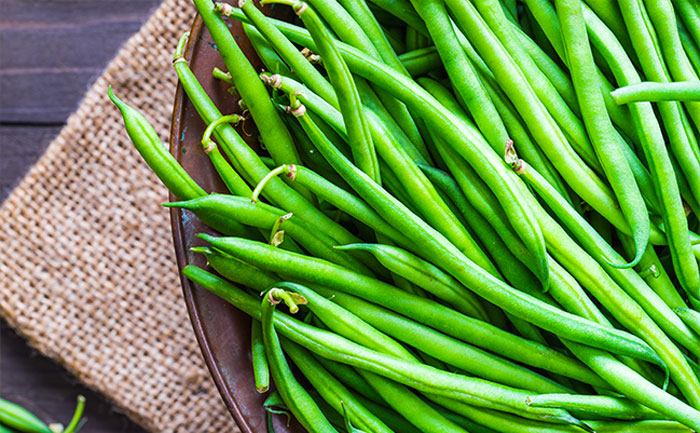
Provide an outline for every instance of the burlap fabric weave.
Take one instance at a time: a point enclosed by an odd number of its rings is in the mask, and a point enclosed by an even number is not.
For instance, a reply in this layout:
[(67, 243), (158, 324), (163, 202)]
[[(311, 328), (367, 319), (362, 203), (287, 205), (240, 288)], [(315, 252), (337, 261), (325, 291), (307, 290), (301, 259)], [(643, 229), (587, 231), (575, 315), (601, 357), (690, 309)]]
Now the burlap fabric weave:
[(110, 83), (119, 96), (141, 109), (165, 141), (167, 136), (176, 80), (171, 64), (172, 52), (180, 34), (190, 26), (195, 10), (188, 0), (166, 0), (149, 20), (125, 45), (90, 90), (46, 153), (0, 208), (0, 314), (40, 351), (60, 362), (87, 385), (103, 393), (138, 423), (153, 432), (226, 432), (237, 431), (210, 378), (197, 347), (182, 297), (173, 251), (168, 214), (159, 204), (167, 200), (166, 190), (139, 157), (127, 137), (117, 110), (108, 100), (106, 90)]

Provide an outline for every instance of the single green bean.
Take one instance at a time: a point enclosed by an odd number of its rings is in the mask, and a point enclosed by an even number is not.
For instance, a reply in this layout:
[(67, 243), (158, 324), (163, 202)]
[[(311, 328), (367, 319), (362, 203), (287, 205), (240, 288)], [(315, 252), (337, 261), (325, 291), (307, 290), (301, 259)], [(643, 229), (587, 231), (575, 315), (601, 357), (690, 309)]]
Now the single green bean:
[(655, 419), (659, 417), (659, 414), (637, 403), (624, 399), (606, 396), (583, 395), (567, 394), (541, 394), (528, 397), (528, 404), (538, 407), (554, 407), (566, 409), (575, 412), (580, 416), (600, 416), (606, 418), (625, 419), (629, 420), (650, 419)]
[[(195, 183), (173, 156), (169, 153), (153, 128), (142, 114), (125, 103), (115, 96), (110, 87), (108, 91), (110, 98), (122, 114), (127, 132), (137, 150), (148, 165), (168, 189), (178, 198), (188, 200), (206, 195), (205, 191)], [(198, 217), (207, 225), (225, 234), (236, 235), (244, 235), (249, 232), (240, 224), (221, 217), (212, 216), (199, 213)]]
[(700, 101), (700, 82), (696, 81), (662, 82), (642, 82), (622, 87), (610, 93), (617, 104), (624, 104), (647, 101), (648, 102), (671, 101)]
[(260, 322), (253, 320), (251, 326), (251, 354), (255, 385), (257, 393), (265, 393), (269, 390), (270, 380), (269, 366), (266, 355), (262, 335), (262, 327)]
[(582, 5), (580, 0), (556, 0), (556, 6), (562, 29), (562, 33), (574, 85), (585, 124), (598, 158), (609, 181), (625, 218), (630, 227), (636, 249), (633, 259), (623, 267), (632, 267), (639, 263), (646, 249), (650, 234), (650, 223), (646, 206), (632, 172), (621, 149), (624, 144), (615, 139), (615, 133), (597, 83), (590, 78), (595, 76), (596, 70), (591, 49), (589, 45)]
[(692, 309), (686, 307), (686, 308), (681, 307), (674, 310), (683, 321), (690, 327), (700, 336), (700, 313)]

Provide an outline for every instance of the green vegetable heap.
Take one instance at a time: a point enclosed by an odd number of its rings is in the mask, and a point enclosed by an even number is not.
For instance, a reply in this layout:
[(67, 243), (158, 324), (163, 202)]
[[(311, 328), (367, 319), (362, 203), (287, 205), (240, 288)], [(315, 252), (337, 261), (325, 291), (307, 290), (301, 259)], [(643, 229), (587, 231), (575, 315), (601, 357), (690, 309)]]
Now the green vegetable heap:
[[(143, 116), (110, 93), (140, 154), (179, 201), (166, 206), (188, 209), (222, 236), (199, 235), (209, 246), (193, 249), (208, 259), (209, 270), (186, 266), (183, 275), (252, 316), (252, 366), (258, 392), (277, 387), (265, 407), (288, 410), (309, 432), (656, 432), (700, 432), (700, 234), (700, 4), (684, 0), (522, 0), (263, 0), (297, 15), (291, 23), (266, 17), (250, 0), (227, 4), (193, 0), (229, 72), (213, 70), (214, 77), (232, 84), (242, 99), (247, 115), (224, 115), (203, 90), (184, 57), (188, 34), (179, 42), (173, 63), (183, 90), (208, 127), (201, 143), (230, 194), (211, 194), (201, 188), (166, 150)], [(260, 73), (253, 68), (228, 28), (230, 20), (238, 20), (267, 70)], [(233, 125), (250, 120), (256, 124), (267, 153), (261, 156), (245, 144)]]

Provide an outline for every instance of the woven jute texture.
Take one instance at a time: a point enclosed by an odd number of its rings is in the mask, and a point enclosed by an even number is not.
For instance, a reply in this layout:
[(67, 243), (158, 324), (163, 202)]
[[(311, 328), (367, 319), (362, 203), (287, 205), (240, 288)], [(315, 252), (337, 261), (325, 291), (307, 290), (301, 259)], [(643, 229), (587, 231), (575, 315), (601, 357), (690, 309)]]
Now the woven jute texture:
[(129, 141), (117, 110), (107, 99), (107, 86), (111, 84), (119, 96), (140, 108), (164, 140), (167, 136), (176, 79), (171, 67), (172, 52), (180, 34), (189, 28), (196, 11), (188, 0), (166, 0), (149, 20), (126, 44), (89, 91), (79, 107), (45, 154), (0, 208), (0, 314), (41, 352), (62, 363), (83, 382), (103, 393), (134, 420), (152, 432), (238, 432), (216, 389), (201, 358), (185, 308), (174, 259), (168, 212), (159, 205), (167, 200), (166, 191), (141, 159)]

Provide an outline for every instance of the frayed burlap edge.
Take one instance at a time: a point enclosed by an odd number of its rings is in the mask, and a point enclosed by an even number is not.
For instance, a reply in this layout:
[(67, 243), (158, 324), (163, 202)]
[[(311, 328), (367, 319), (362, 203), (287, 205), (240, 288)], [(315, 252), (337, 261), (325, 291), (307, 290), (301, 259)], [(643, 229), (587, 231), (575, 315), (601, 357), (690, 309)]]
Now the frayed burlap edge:
[(86, 95), (77, 111), (69, 118), (66, 126), (0, 209), (0, 314), (42, 353), (62, 363), (84, 383), (104, 394), (137, 423), (154, 432), (220, 432), (237, 431), (212, 382), (202, 360), (185, 309), (172, 250), (168, 213), (159, 204), (167, 200), (166, 192), (135, 151), (125, 133), (117, 111), (106, 98), (107, 85), (112, 85), (117, 95), (142, 110), (164, 140), (167, 134), (176, 81), (170, 62), (178, 36), (190, 26), (195, 8), (187, 0), (166, 0), (143, 27), (124, 46)]

